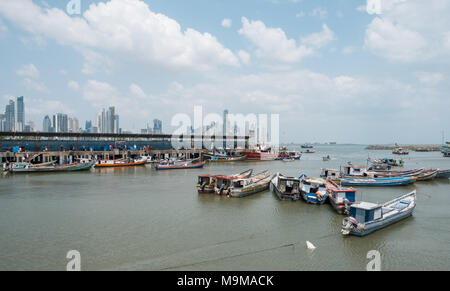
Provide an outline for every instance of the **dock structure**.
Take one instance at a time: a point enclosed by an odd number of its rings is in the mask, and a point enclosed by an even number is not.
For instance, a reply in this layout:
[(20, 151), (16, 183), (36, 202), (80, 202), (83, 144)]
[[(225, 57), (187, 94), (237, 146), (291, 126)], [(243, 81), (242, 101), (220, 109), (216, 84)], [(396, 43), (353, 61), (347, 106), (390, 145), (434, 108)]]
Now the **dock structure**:
[[(43, 163), (54, 161), (64, 162), (70, 160), (83, 158), (90, 159), (106, 159), (123, 158), (139, 156), (151, 156), (155, 159), (161, 159), (169, 157), (184, 157), (188, 159), (197, 158), (202, 158), (208, 151), (205, 146), (205, 142), (228, 141), (235, 146), (227, 151), (238, 153), (248, 149), (249, 136), (222, 136), (192, 135), (146, 134), (120, 134), (98, 133), (65, 133), (19, 132), (0, 132), (0, 163), (11, 162), (21, 162), (26, 161), (30, 162)], [(175, 149), (172, 143), (185, 143), (187, 140), (190, 144), (190, 148)], [(244, 143), (244, 147), (238, 148), (238, 142)]]

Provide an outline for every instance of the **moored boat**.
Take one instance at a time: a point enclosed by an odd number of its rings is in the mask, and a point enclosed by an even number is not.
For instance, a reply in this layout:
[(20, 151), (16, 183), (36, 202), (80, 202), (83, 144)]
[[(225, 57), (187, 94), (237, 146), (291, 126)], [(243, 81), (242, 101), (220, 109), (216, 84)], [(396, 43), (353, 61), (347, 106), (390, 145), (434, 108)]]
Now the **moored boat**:
[(142, 158), (138, 159), (130, 159), (110, 160), (103, 160), (99, 161), (95, 164), (95, 168), (99, 168), (120, 167), (129, 167), (145, 165), (147, 163), (147, 159), (145, 158)]
[(343, 235), (348, 235), (363, 236), (390, 225), (396, 222), (412, 215), (416, 205), (416, 190), (410, 193), (399, 197), (383, 204), (378, 204), (366, 202), (358, 202), (350, 206), (349, 216), (343, 220), (341, 231)]
[(190, 162), (176, 163), (172, 163), (164, 161), (156, 165), (155, 168), (157, 170), (167, 170), (186, 169), (194, 169), (203, 168), (206, 163), (206, 161), (200, 162)]
[[(215, 184), (216, 178), (219, 175), (213, 175), (207, 174), (205, 175), (199, 175), (198, 178), (197, 189), (199, 194), (206, 193), (214, 193)], [(251, 169), (244, 172), (237, 174), (231, 176), (237, 179), (242, 178), (246, 178), (250, 177), (253, 171), (252, 169)]]
[(408, 155), (409, 153), (408, 151), (402, 148), (397, 148), (393, 150), (392, 153), (398, 155)]
[(425, 170), (417, 176), (417, 181), (429, 181), (435, 179), (439, 171), (438, 169), (427, 169), (429, 170)]
[(304, 178), (300, 177), (300, 189), (302, 197), (307, 203), (316, 204), (325, 204), (328, 195), (326, 189), (326, 181), (321, 178)]
[(94, 166), (94, 162), (84, 163), (77, 163), (58, 165), (34, 165), (30, 163), (23, 162), (21, 163), (15, 163), (11, 164), (8, 170), (13, 173), (19, 173), (42, 172), (64, 172), (81, 171), (85, 171), (89, 170)]
[(328, 200), (333, 207), (339, 214), (343, 214), (348, 212), (349, 208), (352, 204), (356, 202), (356, 190), (352, 188), (348, 188), (340, 186), (334, 182), (330, 179), (327, 179), (326, 184), (327, 188)]
[(417, 178), (418, 177), (412, 176), (414, 177), (401, 177), (379, 178), (370, 178), (364, 179), (366, 178), (348, 179), (341, 179), (341, 185), (348, 186), (400, 186), (412, 184), (416, 182)]
[(285, 176), (279, 173), (277, 173), (272, 177), (270, 185), (270, 189), (277, 195), (280, 200), (292, 200), (296, 201), (300, 199), (301, 195), (300, 190), (300, 181), (298, 178), (290, 177)]
[(446, 170), (439, 170), (437, 176), (436, 174), (436, 178), (441, 179), (449, 179), (450, 177), (450, 169)]
[(379, 159), (372, 161), (376, 164), (383, 164), (395, 167), (402, 167), (404, 165), (404, 161), (400, 159), (401, 160), (398, 160), (390, 158), (381, 158), (383, 159)]
[(244, 161), (246, 160), (246, 156), (236, 156), (238, 157), (230, 156), (210, 156), (210, 157), (209, 161), (212, 162), (220, 163), (223, 162), (231, 162)]
[(245, 155), (247, 160), (253, 160), (268, 161), (272, 161), (277, 159), (279, 155), (279, 153), (273, 151), (272, 148), (267, 148), (259, 146), (257, 146), (257, 147), (251, 150), (244, 151), (242, 155)]
[(271, 174), (267, 171), (249, 178), (243, 179), (237, 179), (233, 181), (233, 185), (227, 192), (230, 196), (240, 198), (244, 197), (264, 191), (269, 189), (269, 185), (271, 180)]

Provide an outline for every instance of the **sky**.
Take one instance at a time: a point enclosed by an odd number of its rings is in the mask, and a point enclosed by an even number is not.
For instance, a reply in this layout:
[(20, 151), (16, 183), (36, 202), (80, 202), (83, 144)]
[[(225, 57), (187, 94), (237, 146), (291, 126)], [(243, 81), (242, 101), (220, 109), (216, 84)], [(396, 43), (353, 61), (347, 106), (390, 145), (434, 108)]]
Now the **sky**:
[(0, 105), (1, 111), (12, 96), (25, 96), (26, 121), (33, 121), (40, 130), (44, 116), (62, 112), (78, 118), (83, 126), (86, 119), (94, 121), (101, 108), (115, 105), (123, 129), (137, 132), (156, 118), (163, 120), (163, 131), (173, 133), (172, 118), (181, 113), (194, 115), (194, 106), (203, 105), (203, 113), (222, 113), (224, 109), (237, 114), (280, 114), (280, 142), (329, 142), (370, 144), (374, 143), (429, 144), (441, 143), (443, 134), (450, 136), (450, 81), (450, 0), (332, 0), (188, 0), (80, 0), (81, 9), (67, 9), (68, 0), (0, 0)]

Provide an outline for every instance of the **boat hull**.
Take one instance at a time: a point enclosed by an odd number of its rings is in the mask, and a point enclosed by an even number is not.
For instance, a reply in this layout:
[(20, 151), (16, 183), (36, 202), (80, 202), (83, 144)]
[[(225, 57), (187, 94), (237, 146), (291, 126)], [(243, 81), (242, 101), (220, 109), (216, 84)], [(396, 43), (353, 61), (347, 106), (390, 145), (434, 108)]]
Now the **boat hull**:
[(95, 168), (108, 168), (125, 167), (129, 167), (146, 165), (147, 161), (145, 160), (143, 161), (128, 163), (122, 163), (104, 164), (95, 164)]
[(301, 195), (302, 197), (307, 203), (321, 205), (325, 203), (327, 199), (328, 196), (329, 195), (325, 194), (321, 197), (320, 198), (317, 194), (311, 193), (306, 193), (305, 191), (301, 191)]
[(416, 177), (407, 177), (403, 178), (399, 178), (377, 179), (341, 179), (341, 185), (348, 186), (402, 186), (412, 184), (416, 182)]
[(300, 193), (291, 194), (283, 193), (271, 182), (270, 187), (275, 194), (277, 195), (278, 199), (282, 200), (283, 201), (296, 201), (300, 200)]
[(241, 198), (249, 196), (257, 193), (262, 192), (269, 189), (269, 186), (270, 182), (266, 182), (261, 184), (238, 191), (231, 191), (230, 196), (237, 198)]
[(168, 170), (187, 169), (194, 169), (203, 168), (206, 162), (202, 162), (200, 163), (189, 165), (156, 165), (156, 170)]
[(450, 177), (450, 170), (440, 170), (437, 175), (436, 178), (441, 179), (449, 179)]
[(389, 226), (399, 221), (400, 221), (409, 217), (413, 214), (414, 208), (413, 208), (409, 210), (396, 216), (388, 218), (388, 219), (377, 222), (371, 223), (370, 225), (366, 225), (364, 229), (362, 230), (353, 230), (348, 234), (355, 236), (362, 237)]
[(253, 160), (268, 161), (272, 161), (277, 159), (278, 158), (278, 154), (273, 153), (257, 152), (245, 152), (242, 154), (244, 154), (247, 160)]
[(67, 166), (45, 167), (35, 167), (20, 169), (10, 169), (9, 171), (12, 173), (27, 173), (46, 172), (46, 173), (53, 172), (65, 172), (82, 171), (86, 171), (91, 169), (94, 165), (93, 161), (92, 163), (77, 164), (75, 165)]

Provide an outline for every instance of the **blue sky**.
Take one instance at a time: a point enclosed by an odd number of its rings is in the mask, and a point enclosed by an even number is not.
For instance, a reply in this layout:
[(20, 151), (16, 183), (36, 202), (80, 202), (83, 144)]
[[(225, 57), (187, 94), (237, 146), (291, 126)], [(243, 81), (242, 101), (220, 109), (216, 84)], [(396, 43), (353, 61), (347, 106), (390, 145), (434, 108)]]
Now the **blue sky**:
[(155, 118), (162, 119), (165, 132), (172, 132), (171, 119), (177, 113), (193, 114), (193, 105), (203, 105), (206, 113), (220, 113), (226, 108), (233, 113), (280, 113), (281, 137), (282, 142), (329, 141), (360, 143), (440, 143), (442, 130), (449, 134), (450, 116), (449, 112), (450, 2), (443, 0), (380, 0), (381, 14), (368, 14), (364, 0), (250, 0), (242, 1), (170, 0), (158, 1), (126, 0), (96, 1), (81, 0), (81, 15), (68, 15), (66, 9), (69, 0), (20, 0), (12, 1), (0, 0), (0, 104), (2, 109), (11, 96), (25, 95), (27, 120), (32, 120), (40, 130), (44, 115), (63, 112), (78, 118), (83, 125), (85, 120), (94, 120), (101, 108), (114, 105), (121, 117), (121, 128), (137, 131)]

